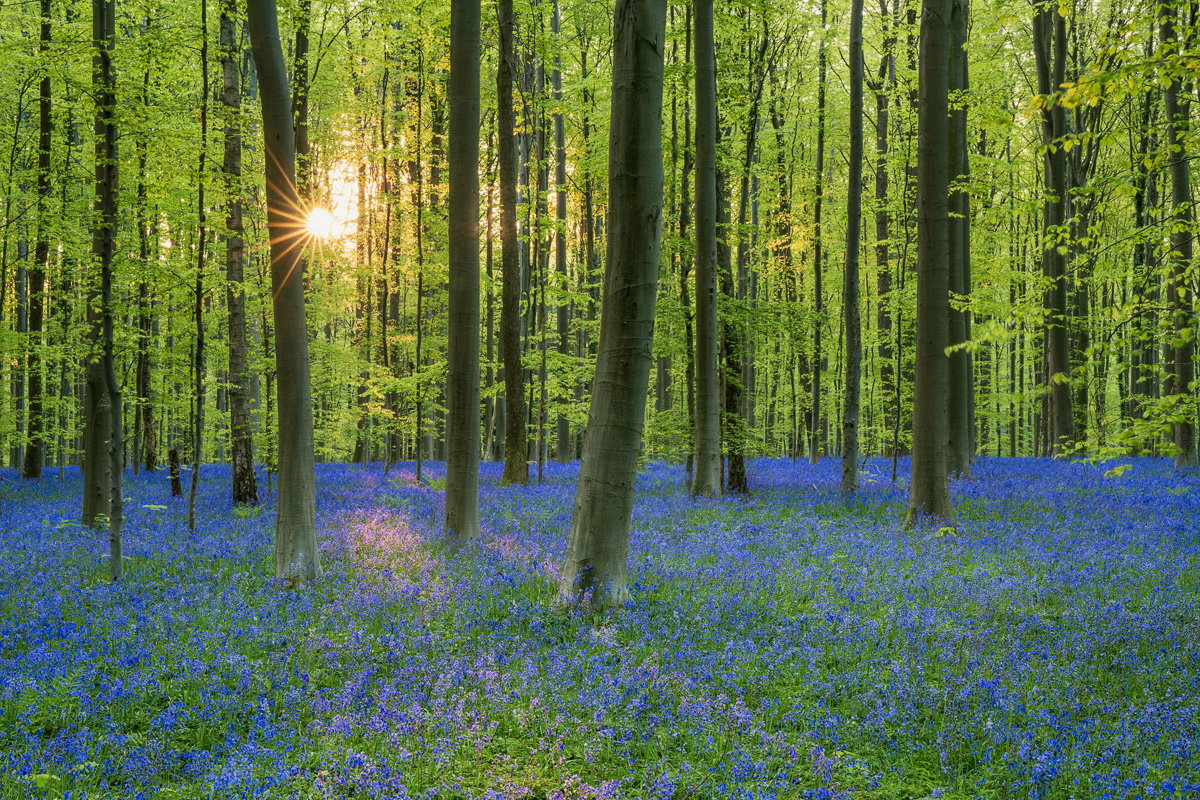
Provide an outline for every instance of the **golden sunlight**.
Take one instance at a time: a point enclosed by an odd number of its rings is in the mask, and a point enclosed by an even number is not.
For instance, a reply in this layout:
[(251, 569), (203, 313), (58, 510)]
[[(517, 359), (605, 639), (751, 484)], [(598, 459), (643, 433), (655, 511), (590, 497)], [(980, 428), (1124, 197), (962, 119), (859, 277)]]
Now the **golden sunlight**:
[(326, 240), (331, 238), (340, 233), (343, 226), (327, 209), (318, 207), (312, 209), (308, 215), (306, 223), (306, 228), (309, 235), (317, 239)]

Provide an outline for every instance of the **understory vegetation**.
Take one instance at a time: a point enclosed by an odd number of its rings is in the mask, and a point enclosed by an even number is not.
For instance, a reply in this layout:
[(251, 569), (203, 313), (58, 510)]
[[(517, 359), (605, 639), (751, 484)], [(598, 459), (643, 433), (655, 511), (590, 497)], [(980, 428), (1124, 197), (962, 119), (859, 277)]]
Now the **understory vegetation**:
[(987, 797), (1005, 798), (1200, 797), (1200, 490), (1200, 479), (1156, 458), (1099, 466), (1019, 459), (980, 459), (970, 480), (953, 483), (958, 528), (905, 527), (907, 464), (893, 485), (890, 460), (868, 459), (860, 492), (847, 501), (839, 491), (840, 459), (817, 464), (756, 461), (750, 496), (712, 504), (690, 500), (681, 467), (652, 462), (640, 476), (628, 561), (634, 604), (616, 614), (559, 609), (556, 587), (579, 467), (549, 464), (543, 486), (499, 488), (500, 464), (481, 467), (481, 545), (450, 555), (440, 550), (443, 465), (429, 464), (421, 486), (409, 467), (317, 465), (317, 509), (327, 575), (315, 584), (290, 592), (271, 581), (274, 492), (256, 509), (230, 504), (228, 469), (207, 466), (200, 482), (195, 534), (187, 533), (186, 507), (160, 475), (127, 477), (126, 578), (108, 583), (105, 541), (78, 525), (79, 474), (20, 486), (5, 473), (0, 494), (0, 796), (63, 798), (682, 798)]

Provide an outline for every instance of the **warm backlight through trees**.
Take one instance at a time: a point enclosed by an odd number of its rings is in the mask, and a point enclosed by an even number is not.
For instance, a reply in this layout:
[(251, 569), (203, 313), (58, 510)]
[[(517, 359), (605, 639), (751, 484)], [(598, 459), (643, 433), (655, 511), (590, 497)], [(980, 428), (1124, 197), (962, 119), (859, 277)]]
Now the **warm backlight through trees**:
[(311, 237), (323, 240), (327, 240), (338, 234), (344, 226), (326, 209), (318, 207), (309, 212), (306, 223), (307, 231)]

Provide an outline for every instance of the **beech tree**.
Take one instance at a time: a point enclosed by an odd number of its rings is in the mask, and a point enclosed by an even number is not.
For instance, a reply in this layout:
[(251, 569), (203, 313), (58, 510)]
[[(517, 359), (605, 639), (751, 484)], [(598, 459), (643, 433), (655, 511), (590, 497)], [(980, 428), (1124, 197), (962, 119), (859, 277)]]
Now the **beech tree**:
[(225, 175), (226, 203), (226, 266), (229, 350), (228, 357), (232, 482), (232, 499), (235, 504), (258, 504), (257, 478), (254, 471), (249, 388), (250, 379), (246, 325), (246, 297), (243, 285), (244, 237), (242, 187), (242, 133), (240, 52), (235, 21), (237, 14), (235, 0), (222, 0), (220, 24), (220, 58), (222, 66), (223, 89), (222, 96), (225, 112), (223, 171)]
[(666, 0), (618, 0), (614, 16), (612, 93), (610, 119), (608, 176), (612, 201), (596, 369), (579, 478), (559, 592), (563, 604), (586, 602), (594, 607), (621, 606), (630, 600), (626, 563), (629, 531), (653, 355), (652, 346), (661, 241), (664, 179), (661, 141), (666, 9)]
[(479, 0), (452, 0), (450, 48), (448, 160), (449, 170), (449, 327), (446, 437), (448, 452), (445, 515), (445, 536), (455, 547), (478, 538), (478, 477), (480, 450), (480, 407), (479, 370), (480, 290), (478, 213), (479, 207), (479, 61), (481, 16)]
[(952, 0), (923, 0), (920, 24), (920, 82), (917, 166), (917, 249), (918, 279), (916, 353), (916, 379), (914, 391), (912, 472), (907, 516), (910, 524), (920, 517), (954, 520), (954, 512), (949, 495), (947, 471), (947, 413), (949, 285), (948, 242), (948, 165), (945, 156), (949, 143), (948, 132), (949, 49)]
[(322, 573), (316, 535), (312, 397), (309, 369), (307, 318), (304, 299), (302, 248), (305, 228), (296, 187), (296, 155), (289, 90), (274, 0), (248, 0), (247, 15), (251, 43), (259, 77), (265, 154), (266, 196), (271, 255), (271, 282), (275, 328), (275, 350), (278, 400), (279, 484), (276, 519), (275, 578), (294, 583), (315, 579)]
[(716, 159), (717, 115), (715, 54), (712, 0), (700, 0), (694, 5), (696, 122), (695, 133), (695, 220), (696, 342), (695, 375), (696, 384), (695, 453), (691, 491), (694, 496), (719, 496), (721, 492), (720, 415), (718, 371), (717, 276), (717, 163)]

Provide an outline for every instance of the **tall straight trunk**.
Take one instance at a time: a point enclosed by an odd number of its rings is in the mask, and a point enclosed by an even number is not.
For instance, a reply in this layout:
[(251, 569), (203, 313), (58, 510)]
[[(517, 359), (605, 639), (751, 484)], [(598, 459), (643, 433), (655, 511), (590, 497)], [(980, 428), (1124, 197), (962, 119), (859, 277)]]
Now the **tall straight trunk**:
[[(113, 482), (121, 478), (111, 473), (112, 406), (102, 355), (103, 341), (102, 282), (89, 275), (87, 282), (88, 347), (84, 407), (84, 488), (82, 500), (82, 525), (99, 531), (106, 518), (111, 523), (111, 491)], [(111, 115), (106, 102), (112, 57), (110, 24), (114, 29), (113, 0), (92, 0), (94, 52), (92, 66), (92, 84), (95, 101), (95, 154), (92, 247), (92, 257), (103, 273), (106, 263), (111, 265), (114, 229), (109, 226), (108, 208), (110, 199), (115, 206), (117, 167), (115, 160), (115, 132), (110, 124)], [(122, 573), (121, 539), (112, 539), (110, 527), (110, 575), (116, 581)], [(112, 152), (108, 146), (109, 130), (113, 131)]]
[[(894, 49), (896, 40), (894, 30), (888, 23), (888, 12), (885, 4), (881, 8), (886, 33), (877, 82), (872, 85), (876, 100), (875, 227), (876, 292), (878, 299), (876, 310), (876, 321), (879, 377), (881, 392), (884, 398), (882, 427), (885, 432), (894, 429), (899, 412), (898, 404), (892, 402), (897, 376), (893, 363), (892, 332), (892, 308), (898, 308), (898, 300), (892, 296), (892, 276), (890, 262), (889, 170), (888, 165), (890, 113), (890, 96), (894, 83)], [(882, 451), (884, 455), (892, 455), (892, 442), (886, 438)]]
[[(49, 226), (47, 207), (50, 188), (50, 166), (52, 127), (51, 114), (51, 86), (48, 72), (39, 82), (39, 120), (37, 198), (37, 229), (34, 260), (29, 273), (30, 301), (27, 367), (29, 394), (28, 439), (24, 456), (22, 475), (23, 479), (40, 479), (44, 457), (43, 383), (40, 356), (46, 298), (45, 286), (50, 257)], [(51, 0), (41, 0), (41, 19), (39, 43), (39, 54), (43, 59), (47, 58), (51, 36)]]
[[(689, 288), (692, 254), (685, 250), (680, 260), (679, 290), (683, 316), (686, 358), (685, 371), (685, 384), (689, 429), (694, 434), (696, 422), (696, 376), (694, 326), (694, 316)], [(694, 152), (691, 131), (691, 117), (690, 92), (684, 92), (684, 148), (681, 181), (681, 194), (679, 224), (679, 242), (688, 243), (688, 232), (691, 220), (691, 175), (694, 164)], [(692, 6), (688, 4), (685, 14), (685, 62), (691, 62), (692, 28)], [(689, 443), (686, 470), (689, 479), (694, 474), (695, 443)]]
[[(146, 472), (154, 472), (157, 467), (157, 441), (151, 381), (151, 349), (153, 329), (151, 290), (148, 282), (144, 276), (138, 287), (138, 351), (136, 369), (136, 404), (134, 446), (132, 451), (135, 475), (143, 458)], [(149, 267), (151, 248), (150, 214), (147, 181), (148, 150), (148, 134), (144, 133), (138, 138), (138, 161), (139, 165), (136, 216), (139, 244), (139, 259), (144, 268)], [(143, 72), (142, 103), (145, 108), (149, 106), (150, 70)], [(147, 28), (151, 22), (147, 18)]]
[(698, 497), (719, 496), (721, 492), (720, 413), (718, 370), (717, 270), (717, 169), (716, 152), (717, 120), (713, 0), (700, 0), (694, 5), (695, 45), (696, 140), (695, 258), (696, 302), (696, 384), (695, 459), (691, 493)]
[(499, 0), (499, 54), (497, 72), (497, 111), (500, 205), (501, 266), (502, 271), (501, 352), (504, 368), (506, 417), (504, 470), (501, 479), (501, 485), (528, 483), (526, 428), (526, 408), (523, 386), (520, 307), (522, 284), (520, 249), (517, 234), (517, 178), (518, 157), (515, 134), (516, 121), (512, 97), (516, 55), (513, 42), (514, 15), (511, 0)]
[[(1050, 412), (1050, 456), (1064, 455), (1076, 441), (1073, 398), (1070, 384), (1068, 294), (1065, 252), (1070, 244), (1059, 239), (1065, 235), (1067, 195), (1066, 153), (1061, 140), (1067, 134), (1065, 107), (1055, 100), (1047, 99), (1041, 110), (1042, 124), (1042, 142), (1046, 152), (1043, 159), (1045, 178), (1043, 270), (1051, 286), (1046, 294), (1048, 375)], [(1067, 45), (1065, 13), (1057, 4), (1048, 2), (1036, 7), (1033, 20), (1033, 38), (1039, 93), (1047, 98), (1058, 91), (1064, 80)]]
[(220, 26), (220, 58), (222, 65), (225, 119), (223, 167), (226, 191), (226, 268), (229, 350), (229, 394), (232, 472), (231, 479), (232, 499), (235, 504), (257, 505), (259, 499), (254, 468), (249, 389), (250, 383), (243, 269), (244, 256), (242, 186), (241, 93), (239, 63), (241, 57), (235, 21), (237, 17), (236, 0), (222, 0)]
[[(969, 9), (966, 0), (951, 0), (949, 87), (956, 100), (949, 119), (949, 177), (952, 183), (949, 205), (948, 237), (949, 245), (948, 255), (950, 291), (956, 300), (964, 300), (970, 288), (964, 283), (969, 255), (969, 236), (968, 195), (964, 180), (968, 171), (967, 114), (962, 93), (966, 91), (967, 57), (965, 50)], [(969, 477), (972, 454), (971, 420), (972, 380), (968, 351), (962, 346), (967, 341), (966, 312), (951, 307), (948, 322), (949, 347), (960, 347), (949, 355), (947, 410), (949, 437), (947, 453), (947, 469), (951, 475)]]
[(821, 394), (821, 381), (824, 364), (824, 356), (822, 350), (822, 334), (824, 325), (822, 217), (823, 199), (826, 99), (826, 76), (827, 66), (825, 32), (827, 21), (827, 0), (821, 0), (821, 20), (822, 30), (818, 58), (817, 140), (816, 148), (814, 218), (813, 230), (814, 278), (813, 354), (811, 384), (812, 392), (810, 423), (810, 464), (816, 464), (821, 454), (820, 434), (822, 421)]
[(195, 503), (201, 465), (203, 461), (203, 444), (204, 414), (206, 402), (204, 387), (204, 366), (205, 346), (203, 314), (205, 251), (207, 234), (205, 201), (207, 140), (208, 94), (208, 53), (207, 0), (201, 0), (201, 24), (202, 40), (200, 56), (202, 77), (201, 96), (201, 137), (197, 185), (198, 229), (197, 265), (194, 291), (196, 332), (194, 366), (195, 407), (193, 441), (192, 468), (188, 499), (188, 530), (195, 531)]
[[(105, 462), (108, 473), (109, 576), (114, 583), (123, 578), (123, 422), (121, 390), (116, 378), (114, 351), (114, 316), (112, 284), (112, 269), (115, 233), (118, 225), (118, 165), (117, 132), (115, 124), (116, 76), (112, 61), (115, 33), (115, 0), (93, 0), (93, 89), (96, 100), (96, 157), (95, 210), (97, 223), (93, 233), (93, 256), (100, 267), (101, 318), (103, 358), (100, 363), (104, 394), (97, 407), (97, 419), (108, 423), (108, 445)], [(89, 366), (89, 384), (91, 383), (93, 366)], [(108, 405), (109, 412), (106, 416), (101, 409)]]
[[(1177, 409), (1185, 408), (1192, 395), (1191, 384), (1194, 379), (1195, 332), (1194, 319), (1194, 279), (1189, 275), (1192, 265), (1194, 231), (1187, 143), (1186, 138), (1189, 131), (1191, 83), (1184, 85), (1176, 73), (1164, 93), (1167, 144), (1171, 185), (1171, 262), (1167, 280), (1175, 339), (1173, 343), (1173, 363), (1167, 364), (1172, 376), (1173, 402)], [(1177, 468), (1192, 467), (1198, 465), (1194, 416), (1181, 413), (1173, 425), (1174, 463)], [(1159, 7), (1161, 49), (1173, 55), (1183, 50), (1176, 31), (1179, 0), (1169, 0)], [(1195, 20), (1196, 3), (1192, 1), (1190, 18)]]
[(629, 531), (650, 374), (661, 235), (664, 176), (661, 146), (661, 113), (667, 3), (663, 0), (618, 0), (614, 17), (613, 73), (610, 127), (609, 184), (612, 198), (598, 356), (580, 473), (559, 592), (563, 604), (585, 603), (593, 607), (622, 606), (630, 600), (626, 563)]
[(862, 29), (863, 0), (852, 0), (848, 49), (849, 71), (849, 113), (850, 117), (846, 241), (843, 287), (846, 336), (845, 391), (842, 427), (842, 492), (854, 492), (858, 487), (858, 477), (860, 389), (861, 333), (859, 302), (859, 243), (861, 216), (863, 141), (862, 119), (863, 113), (863, 78)]
[(276, 522), (275, 577), (293, 584), (315, 579), (322, 573), (315, 524), (315, 483), (312, 403), (303, 279), (304, 269), (301, 246), (305, 231), (296, 222), (300, 205), (295, 182), (295, 152), (289, 92), (274, 0), (248, 0), (248, 26), (259, 78), (265, 146), (266, 193), (271, 252), (271, 267), (278, 402), (279, 483)]
[(448, 83), (449, 124), (447, 158), (449, 172), (448, 201), (449, 258), (447, 416), (447, 468), (445, 510), (445, 535), (448, 542), (458, 547), (479, 537), (478, 484), (480, 441), (479, 332), (480, 328), (479, 201), (480, 62), (481, 16), (479, 0), (451, 0), (450, 73)]
[(910, 525), (920, 517), (954, 520), (954, 511), (948, 492), (947, 455), (948, 432), (947, 407), (948, 360), (945, 352), (948, 341), (949, 278), (946, 254), (948, 247), (948, 166), (945, 156), (949, 146), (948, 127), (949, 51), (952, 0), (923, 0), (920, 31), (917, 178), (917, 258), (918, 262), (916, 368), (914, 393), (912, 473), (907, 517)]
[[(568, 288), (567, 249), (566, 245), (567, 201), (565, 124), (561, 107), (562, 99), (561, 52), (556, 57), (552, 78), (552, 86), (556, 107), (553, 118), (556, 155), (555, 190), (556, 200), (555, 255), (560, 290), (565, 294)], [(560, 298), (557, 304), (558, 353), (563, 360), (570, 355), (569, 328), (570, 307), (565, 299)], [(568, 416), (560, 410), (557, 419), (557, 461), (564, 464), (571, 460), (573, 448)], [(555, 0), (552, 21), (552, 31), (556, 39), (561, 39), (559, 2)], [(564, 387), (564, 395), (560, 400), (560, 404), (568, 396)]]

